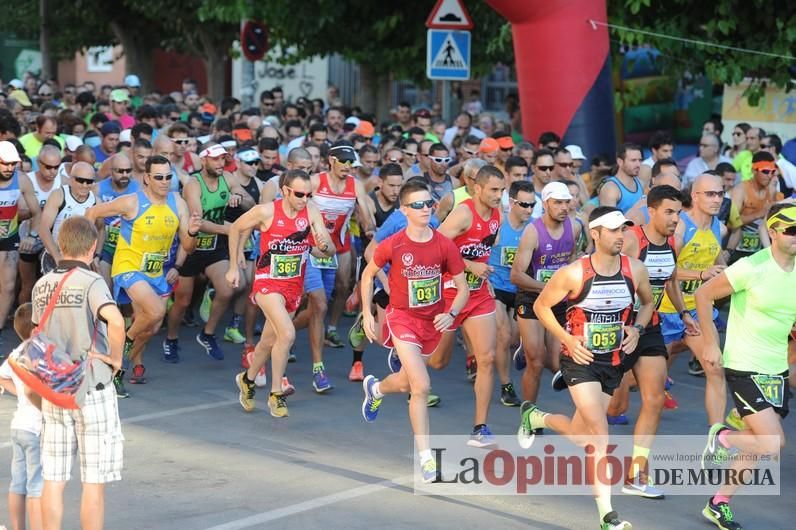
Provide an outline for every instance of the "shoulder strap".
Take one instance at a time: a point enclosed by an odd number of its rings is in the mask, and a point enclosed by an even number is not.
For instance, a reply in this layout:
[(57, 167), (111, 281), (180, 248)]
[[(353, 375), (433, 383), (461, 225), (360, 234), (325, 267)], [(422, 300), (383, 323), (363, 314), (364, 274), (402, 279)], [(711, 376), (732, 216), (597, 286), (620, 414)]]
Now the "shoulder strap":
[(59, 282), (53, 292), (46, 308), (40, 319), (36, 329), (36, 331), (41, 331), (52, 312), (54, 308), (61, 291), (62, 287), (66, 281), (77, 268), (73, 268), (64, 275)]

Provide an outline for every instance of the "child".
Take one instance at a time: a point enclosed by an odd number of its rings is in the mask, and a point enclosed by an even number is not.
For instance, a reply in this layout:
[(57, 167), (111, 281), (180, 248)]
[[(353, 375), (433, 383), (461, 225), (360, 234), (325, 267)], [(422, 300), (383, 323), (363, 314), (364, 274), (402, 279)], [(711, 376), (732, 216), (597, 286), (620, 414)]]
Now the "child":
[[(36, 396), (28, 396), (24, 385), (12, 370), (7, 361), (0, 366), (0, 393), (6, 391), (17, 396), (17, 409), (11, 421), (11, 440), (13, 451), (11, 470), (11, 482), (8, 499), (10, 521), (12, 530), (26, 530), (25, 520), (27, 511), (31, 530), (41, 530), (42, 526), (40, 498), (43, 484), (40, 457), (40, 436), (42, 424), (42, 417), (40, 409), (40, 399), (36, 400)], [(22, 340), (29, 338), (33, 326), (31, 320), (31, 303), (25, 303), (17, 309), (14, 316), (14, 329)], [(21, 344), (9, 355), (10, 359), (18, 356), (22, 348)]]

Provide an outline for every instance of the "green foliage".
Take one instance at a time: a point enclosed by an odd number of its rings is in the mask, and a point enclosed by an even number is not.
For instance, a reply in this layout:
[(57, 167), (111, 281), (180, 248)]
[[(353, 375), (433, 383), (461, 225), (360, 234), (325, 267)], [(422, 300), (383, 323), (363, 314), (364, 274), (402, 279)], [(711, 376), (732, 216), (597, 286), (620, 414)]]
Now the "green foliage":
[[(796, 49), (796, 10), (791, 2), (784, 0), (715, 0), (711, 2), (695, 2), (691, 0), (668, 0), (664, 2), (653, 2), (649, 0), (608, 0), (608, 18), (611, 23), (654, 33), (727, 46), (761, 51), (782, 56), (793, 56)], [(611, 30), (611, 36), (626, 45), (650, 44), (662, 52), (661, 63), (664, 73), (679, 79), (684, 72), (703, 73), (715, 84), (736, 84), (748, 77), (754, 79), (748, 95), (751, 101), (757, 99), (763, 79), (789, 90), (792, 86), (790, 66), (796, 62), (792, 59), (763, 56), (697, 44), (685, 43), (623, 30)]]

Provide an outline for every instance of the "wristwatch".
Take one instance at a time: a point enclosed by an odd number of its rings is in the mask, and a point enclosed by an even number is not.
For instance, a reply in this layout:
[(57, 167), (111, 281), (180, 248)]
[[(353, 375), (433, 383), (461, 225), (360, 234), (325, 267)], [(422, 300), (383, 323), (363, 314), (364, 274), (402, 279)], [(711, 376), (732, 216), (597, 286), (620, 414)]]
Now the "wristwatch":
[(638, 331), (640, 336), (645, 334), (645, 327), (639, 324), (635, 324), (633, 327)]
[(681, 319), (684, 318), (685, 315), (690, 315), (690, 311), (687, 309), (683, 309), (678, 313)]
[(453, 319), (455, 319), (459, 313), (458, 311), (454, 311), (452, 308), (448, 313)]

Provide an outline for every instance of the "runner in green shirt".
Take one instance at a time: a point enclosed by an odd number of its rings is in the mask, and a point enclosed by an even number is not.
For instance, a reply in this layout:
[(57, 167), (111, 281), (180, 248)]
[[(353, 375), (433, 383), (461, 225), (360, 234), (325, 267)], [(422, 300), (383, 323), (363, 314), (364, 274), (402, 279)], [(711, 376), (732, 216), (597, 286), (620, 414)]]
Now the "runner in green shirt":
[[(725, 376), (737, 408), (746, 425), (743, 431), (734, 431), (719, 423), (711, 427), (703, 457), (703, 466), (719, 464), (728, 459), (730, 447), (750, 456), (778, 454), (785, 441), (780, 417), (787, 416), (790, 391), (788, 384), (788, 337), (796, 317), (796, 270), (796, 207), (791, 202), (772, 205), (766, 219), (771, 246), (737, 262), (699, 288), (695, 296), (698, 317), (704, 317), (703, 333), (704, 345), (703, 362), (712, 364), (723, 363)], [(742, 528), (734, 519), (728, 502), (738, 485), (721, 486), (702, 511), (703, 515), (720, 528), (734, 530)], [(732, 295), (724, 354), (720, 352), (718, 334), (710, 317), (714, 301)], [(737, 471), (754, 466), (754, 459), (739, 458), (730, 465)]]

